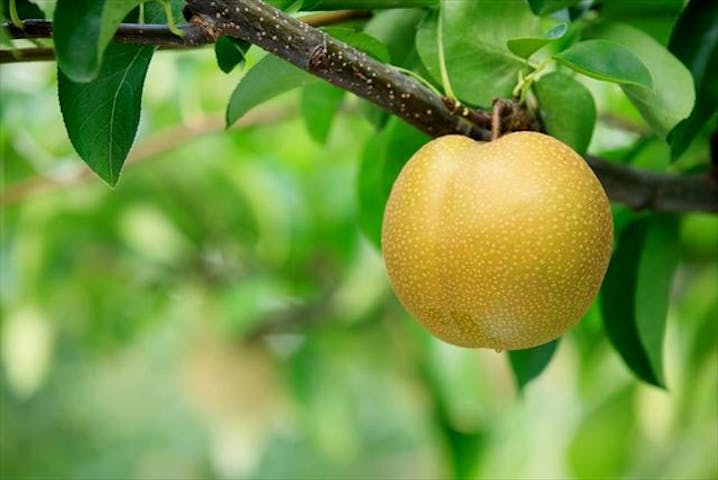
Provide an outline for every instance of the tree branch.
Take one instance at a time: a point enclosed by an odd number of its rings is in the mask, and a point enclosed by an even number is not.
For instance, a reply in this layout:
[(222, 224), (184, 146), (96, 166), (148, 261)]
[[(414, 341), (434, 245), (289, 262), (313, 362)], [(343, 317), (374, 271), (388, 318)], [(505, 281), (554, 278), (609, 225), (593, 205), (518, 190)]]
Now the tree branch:
[(718, 212), (718, 185), (707, 175), (678, 175), (641, 170), (617, 163), (608, 161), (592, 156), (588, 156), (587, 161), (602, 183), (609, 197), (613, 200), (624, 204), (636, 210), (648, 209), (663, 212), (678, 213), (694, 211), (713, 212)]
[[(225, 34), (251, 42), (304, 70), (373, 102), (431, 136), (458, 133), (482, 140), (490, 139), (491, 117), (483, 112), (459, 112), (444, 99), (415, 80), (404, 75), (398, 71), (369, 57), (356, 49), (288, 16), (259, 0), (187, 0), (186, 4), (193, 23), (200, 25), (215, 37)], [(643, 171), (590, 156), (588, 162), (604, 186), (610, 198), (634, 208), (678, 213), (692, 211), (718, 212), (718, 186), (706, 175), (682, 176)]]
[(55, 58), (54, 50), (51, 48), (21, 48), (23, 49), (7, 50), (0, 50), (0, 64), (9, 63), (30, 62), (54, 60)]
[[(191, 23), (178, 26), (185, 32), (185, 36), (180, 37), (171, 32), (166, 24), (147, 24), (121, 23), (118, 28), (113, 39), (118, 42), (145, 45), (151, 45), (168, 48), (194, 48), (213, 43), (215, 39), (199, 26)], [(53, 33), (52, 21), (27, 19), (23, 21), (23, 28), (19, 28), (11, 23), (7, 22), (0, 24), (5, 29), (13, 39), (28, 39), (51, 38)], [(315, 27), (335, 24), (352, 20), (363, 19), (371, 17), (371, 12), (367, 10), (343, 10), (333, 12), (315, 13), (299, 17), (301, 21)]]
[[(194, 24), (181, 25), (180, 28), (185, 32), (184, 36), (180, 37), (171, 32), (165, 24), (145, 24), (121, 23), (114, 36), (114, 40), (118, 42), (146, 45), (152, 45), (161, 47), (190, 48), (202, 46), (214, 42), (214, 38), (208, 35), (205, 30)], [(23, 28), (19, 28), (10, 23), (3, 23), (2, 27), (6, 29), (12, 39), (51, 38), (53, 33), (52, 21), (43, 20), (24, 20)]]
[[(490, 139), (490, 116), (483, 114), (480, 118), (484, 124), (474, 123), (448, 107), (442, 98), (418, 81), (305, 23), (291, 17), (259, 0), (219, 0), (208, 2), (201, 0), (188, 0), (186, 4), (186, 13), (191, 14), (190, 21), (201, 26), (216, 38), (223, 34), (233, 36), (257, 45), (302, 69), (315, 75), (339, 87), (371, 101), (430, 135), (437, 136), (453, 133), (458, 133), (482, 140)], [(469, 114), (469, 109), (460, 109), (462, 113)]]
[[(456, 133), (482, 140), (490, 139), (491, 117), (487, 113), (461, 107), (435, 93), (417, 81), (312, 27), (320, 25), (350, 19), (340, 12), (317, 14), (304, 17), (306, 23), (291, 17), (259, 0), (187, 0), (186, 15), (191, 22), (181, 27), (188, 33), (182, 38), (173, 35), (165, 26), (122, 24), (115, 37), (117, 41), (181, 48), (200, 46), (214, 41), (223, 34), (246, 40), (335, 85), (371, 101), (432, 136)], [(718, 212), (718, 187), (714, 179), (706, 175), (683, 176), (643, 171), (590, 156), (588, 162), (603, 184), (610, 198), (636, 209), (648, 208), (668, 212), (684, 212), (693, 211)], [(3, 24), (14, 38), (46, 38), (52, 35), (51, 22), (27, 20), (23, 30)], [(433, 4), (434, 0), (417, 0), (418, 5)], [(319, 5), (332, 4), (332, 0), (325, 0)], [(365, 5), (367, 0), (361, 0), (358, 4)]]

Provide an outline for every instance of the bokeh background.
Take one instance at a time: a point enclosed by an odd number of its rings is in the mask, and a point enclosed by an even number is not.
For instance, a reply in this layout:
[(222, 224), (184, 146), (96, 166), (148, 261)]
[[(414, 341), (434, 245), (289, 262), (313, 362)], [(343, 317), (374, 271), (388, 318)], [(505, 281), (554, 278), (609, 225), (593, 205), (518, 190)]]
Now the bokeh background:
[[(389, 289), (380, 254), (357, 228), (356, 177), (364, 143), (376, 133), (352, 99), (344, 103), (325, 146), (312, 141), (298, 111), (298, 94), (293, 92), (254, 110), (239, 127), (223, 131), (223, 109), (242, 72), (225, 75), (216, 68), (211, 50), (157, 53), (148, 73), (141, 126), (129, 165), (114, 191), (84, 170), (65, 135), (57, 102), (55, 66), (50, 63), (0, 66), (2, 174), (1, 299), (0, 473), (3, 478), (145, 479), (314, 478), (626, 478), (709, 479), (718, 475), (718, 219), (705, 215), (683, 216), (681, 262), (673, 284), (665, 348), (668, 391), (638, 382), (605, 338), (599, 308), (593, 307), (579, 326), (563, 338), (549, 368), (519, 395), (505, 353), (460, 349), (431, 338), (404, 312)], [(643, 168), (663, 168), (669, 159), (666, 145), (650, 138), (635, 146), (642, 122), (615, 86), (588, 83), (600, 105), (623, 116), (602, 119), (591, 147), (592, 153), (622, 155)], [(685, 161), (706, 160), (704, 145)], [(616, 219), (627, 215), (619, 206)]]

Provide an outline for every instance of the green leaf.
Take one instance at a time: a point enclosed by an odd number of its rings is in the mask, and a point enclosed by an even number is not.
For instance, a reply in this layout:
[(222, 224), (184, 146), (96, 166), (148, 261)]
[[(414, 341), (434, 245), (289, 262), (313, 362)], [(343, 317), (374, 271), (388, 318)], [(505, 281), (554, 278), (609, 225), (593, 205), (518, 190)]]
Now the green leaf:
[(371, 138), (367, 144), (363, 154), (358, 177), (359, 219), (360, 226), (365, 235), (379, 248), (381, 243), (381, 228), (385, 206), (392, 186), (402, 167), (416, 151), (429, 141), (430, 137), (420, 132), (396, 117), (391, 117), (386, 126), (379, 134)]
[(634, 85), (621, 85), (624, 92), (652, 129), (664, 139), (674, 127), (691, 113), (695, 99), (693, 78), (687, 68), (663, 46), (646, 33), (627, 25), (615, 24), (603, 24), (591, 29), (589, 35), (616, 42), (631, 50), (645, 65), (651, 73), (653, 80), (653, 90)]
[(312, 10), (316, 8), (321, 2), (323, 0), (303, 0), (301, 6), (300, 10)]
[[(226, 117), (227, 126), (231, 125), (252, 108), (278, 95), (299, 87), (304, 87), (320, 82), (320, 79), (273, 55), (267, 55), (247, 72), (233, 92), (228, 105)], [(327, 29), (327, 34), (332, 35), (336, 34), (338, 39), (372, 55), (377, 55), (388, 60), (388, 53), (385, 46), (368, 35), (348, 29), (338, 28)]]
[(659, 386), (664, 386), (662, 363), (662, 348), (672, 276), (678, 260), (679, 245), (678, 236), (678, 220), (671, 216), (656, 215), (640, 218), (625, 228), (619, 239), (618, 245), (610, 264), (601, 292), (601, 305), (606, 331), (611, 341), (626, 363), (637, 376), (646, 382)]
[(8, 33), (4, 28), (0, 28), (0, 45), (2, 45), (6, 47), (11, 48), (13, 47), (12, 41)]
[(671, 291), (671, 285), (674, 272), (678, 263), (680, 250), (679, 235), (679, 221), (677, 217), (665, 215), (654, 217), (646, 238), (638, 269), (638, 283), (636, 291), (636, 320), (641, 343), (645, 349), (652, 369), (656, 374), (657, 378), (663, 383), (662, 350), (666, 319)]
[(508, 40), (507, 42), (507, 46), (511, 52), (520, 57), (524, 58), (528, 58), (534, 53), (549, 43), (564, 36), (568, 28), (567, 23), (562, 23), (551, 29), (542, 37), (517, 38)]
[[(130, 45), (111, 42), (107, 49), (104, 61), (98, 74), (94, 80), (87, 82), (74, 81), (58, 67), (58, 96), (65, 126), (73, 146), (82, 159), (108, 184), (115, 185), (137, 131), (140, 115), (143, 84), (155, 47)], [(147, 23), (156, 23), (165, 18), (164, 10), (159, 4), (148, 4), (144, 10)]]
[[(45, 13), (34, 3), (28, 0), (16, 0), (16, 6), (18, 15), (20, 19), (45, 19)], [(2, 14), (5, 19), (10, 19), (9, 6), (9, 0), (2, 0)]]
[(596, 120), (596, 109), (593, 97), (586, 87), (572, 77), (557, 70), (543, 76), (533, 84), (533, 90), (538, 100), (541, 117), (548, 133), (565, 143), (581, 155), (585, 154), (591, 139)]
[(680, 122), (669, 134), (672, 159), (676, 159), (684, 152), (701, 129), (718, 110), (718, 40), (718, 2), (692, 0), (683, 11), (672, 33), (668, 49), (689, 68), (695, 81), (696, 95), (695, 105), (689, 117)]
[(64, 122), (72, 144), (82, 159), (108, 184), (115, 185), (136, 133), (140, 117), (142, 89), (146, 73), (155, 47), (111, 43), (107, 49), (102, 67), (96, 78), (90, 82), (74, 82), (62, 70), (58, 70), (58, 92)]
[(344, 97), (344, 90), (327, 83), (322, 82), (306, 86), (302, 91), (300, 109), (308, 131), (311, 137), (318, 143), (323, 144), (326, 142), (333, 120)]
[(55, 50), (59, 67), (68, 78), (78, 82), (87, 82), (96, 77), (100, 69), (104, 52), (118, 26), (128, 13), (139, 4), (141, 0), (58, 0), (55, 10), (53, 26), (53, 35), (55, 43)]
[(283, 10), (287, 10), (299, 2), (301, 3), (301, 0), (267, 0), (267, 3), (273, 6), (278, 9)]
[(224, 73), (230, 73), (235, 67), (244, 65), (245, 55), (251, 45), (250, 43), (236, 38), (223, 35), (214, 43), (214, 48), (217, 64)]
[(643, 220), (630, 224), (623, 232), (619, 238), (618, 246), (614, 252), (605, 278), (601, 290), (601, 302), (602, 314), (607, 335), (626, 363), (637, 376), (645, 381), (656, 385), (660, 384), (656, 374), (652, 370), (649, 360), (639, 338), (635, 316), (635, 296), (638, 278), (638, 265), (649, 224)]
[(545, 15), (580, 3), (580, 0), (529, 0), (529, 5), (532, 11), (537, 15)]
[(606, 20), (630, 25), (648, 34), (661, 44), (666, 44), (674, 23), (685, 3), (685, 0), (602, 0), (600, 7), (600, 18)]
[(312, 9), (323, 10), (363, 9), (392, 9), (436, 6), (439, 0), (321, 0), (312, 4)]
[[(516, 38), (541, 37), (540, 19), (532, 14), (525, 2), (521, 0), (492, 1), (482, 0), (458, 0), (444, 3), (443, 41), (447, 70), (456, 95), (462, 100), (473, 105), (490, 106), (494, 97), (510, 97), (517, 80), (518, 72), (526, 68), (525, 61), (512, 53), (507, 46), (507, 41)], [(433, 13), (427, 16), (418, 31), (416, 40), (417, 50), (429, 73), (439, 82), (441, 78), (438, 57), (437, 35), (438, 15)]]
[(326, 27), (321, 29), (329, 35), (362, 51), (382, 62), (388, 63), (390, 56), (387, 47), (382, 42), (363, 32), (359, 32), (353, 29), (338, 27)]
[(409, 10), (397, 9), (377, 12), (365, 25), (364, 32), (386, 45), (390, 55), (391, 64), (406, 67), (406, 61), (411, 57), (415, 47), (414, 40), (419, 23), (426, 13), (421, 10)]
[(299, 87), (304, 87), (319, 82), (319, 79), (303, 71), (291, 64), (273, 55), (268, 55), (263, 58), (252, 68), (248, 70), (235, 89), (232, 94), (227, 108), (226, 121), (227, 126), (231, 125), (254, 107), (278, 95)]
[(624, 84), (638, 85), (649, 89), (653, 87), (653, 82), (650, 72), (638, 56), (633, 53), (627, 48), (615, 42), (601, 39), (578, 42), (566, 50), (554, 55), (555, 59), (572, 69), (585, 75), (601, 80)]
[(508, 354), (510, 362), (518, 388), (521, 392), (529, 382), (539, 376), (548, 365), (555, 352), (558, 343), (558, 339), (542, 345), (526, 349), (509, 351)]
[(451, 468), (452, 475), (447, 478), (458, 479), (470, 479), (477, 478), (477, 468), (480, 462), (480, 453), (487, 438), (484, 427), (485, 417), (490, 414), (476, 405), (486, 405), (486, 389), (475, 380), (482, 377), (483, 373), (474, 351), (466, 349), (456, 349), (434, 341), (429, 341), (420, 354), (420, 372), (432, 405), (433, 421), (443, 434), (443, 439), (448, 444), (446, 462)]
[(358, 176), (358, 195), (359, 205), (358, 222), (362, 231), (371, 242), (379, 249), (381, 248), (381, 230), (383, 214), (391, 187), (387, 189), (384, 180), (384, 170), (386, 166), (386, 136), (378, 135), (370, 138), (365, 147), (363, 153)]
[(360, 113), (370, 124), (376, 131), (380, 131), (386, 124), (390, 116), (388, 112), (370, 101), (362, 99), (358, 99), (358, 110)]

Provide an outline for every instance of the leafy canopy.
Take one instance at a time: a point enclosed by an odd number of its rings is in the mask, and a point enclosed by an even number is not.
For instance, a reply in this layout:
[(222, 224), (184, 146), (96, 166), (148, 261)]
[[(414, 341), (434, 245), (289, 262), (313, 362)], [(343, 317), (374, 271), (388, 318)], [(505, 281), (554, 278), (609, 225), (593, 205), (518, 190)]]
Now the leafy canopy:
[[(718, 39), (715, 34), (718, 12), (715, 2), (691, 1), (682, 12), (679, 2), (670, 2), (669, 9), (645, 9), (645, 2), (554, 0), (271, 0), (272, 5), (293, 14), (303, 10), (375, 8), (372, 19), (326, 28), (324, 33), (362, 50), (382, 62), (409, 70), (440, 91), (471, 107), (489, 108), (494, 98), (518, 97), (539, 115), (547, 132), (583, 154), (591, 151), (593, 134), (602, 115), (621, 115), (627, 112), (644, 138), (664, 142), (679, 170), (696, 166), (689, 161), (681, 162), (692, 143), (716, 117), (718, 101), (716, 90)], [(68, 136), (81, 159), (108, 184), (115, 185), (136, 136), (141, 114), (142, 87), (156, 47), (115, 43), (112, 38), (121, 22), (173, 23), (181, 18), (182, 1), (171, 0), (172, 18), (168, 19), (162, 3), (133, 0), (57, 0), (54, 10), (54, 44), (58, 67), (58, 95)], [(607, 335), (630, 368), (644, 381), (663, 386), (662, 348), (668, 293), (676, 260), (677, 219), (634, 216), (626, 223), (602, 293), (601, 304)], [(253, 52), (257, 61), (244, 63), (254, 49), (248, 43), (223, 35), (214, 46), (219, 70), (240, 76), (237, 86), (228, 100), (226, 119), (229, 126), (251, 109), (291, 89), (302, 88), (301, 111), (313, 140), (325, 143), (338, 108), (346, 99), (344, 93), (273, 55)], [(358, 176), (359, 226), (377, 246), (382, 215), (389, 189), (404, 162), (427, 137), (365, 102), (359, 109), (380, 132), (366, 145)], [(548, 364), (557, 344), (510, 355), (512, 366), (522, 387)], [(12, 5), (20, 18), (40, 18), (45, 11), (29, 0), (4, 0), (3, 15), (10, 19)], [(623, 97), (622, 112), (605, 112), (605, 97), (621, 90)], [(635, 149), (614, 155), (619, 161), (633, 162)], [(2, 43), (11, 44), (3, 31)]]

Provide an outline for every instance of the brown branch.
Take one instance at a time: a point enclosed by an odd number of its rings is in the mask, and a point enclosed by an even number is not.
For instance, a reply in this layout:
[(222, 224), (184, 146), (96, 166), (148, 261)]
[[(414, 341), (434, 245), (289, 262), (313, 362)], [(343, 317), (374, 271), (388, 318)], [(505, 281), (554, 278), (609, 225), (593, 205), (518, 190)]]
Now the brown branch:
[(613, 201), (617, 201), (637, 210), (648, 209), (658, 211), (676, 213), (693, 211), (718, 212), (718, 185), (711, 180), (707, 175), (678, 175), (641, 170), (588, 155), (587, 161), (602, 183), (608, 195)]
[(255, 44), (304, 70), (309, 72), (339, 87), (371, 101), (430, 135), (437, 136), (452, 133), (458, 133), (482, 140), (489, 140), (490, 117), (486, 115), (486, 124), (478, 125), (455, 113), (447, 107), (441, 97), (416, 80), (307, 24), (291, 17), (259, 0), (216, 0), (209, 2), (202, 0), (188, 0), (186, 4), (186, 12), (193, 14), (191, 21), (217, 37), (223, 34), (230, 35)]
[(7, 50), (0, 50), (0, 64), (11, 63), (45, 61), (54, 60), (55, 58), (54, 50), (51, 48), (21, 48), (23, 49)]
[[(194, 24), (179, 25), (179, 28), (185, 32), (184, 36), (180, 37), (171, 32), (165, 24), (147, 24), (121, 23), (115, 33), (114, 40), (123, 43), (146, 45), (151, 45), (168, 48), (195, 48), (215, 42), (215, 38), (208, 34), (205, 30)], [(23, 21), (23, 28), (19, 28), (11, 23), (7, 22), (1, 24), (0, 26), (6, 30), (12, 39), (28, 39), (51, 38), (53, 33), (52, 21), (27, 19)], [(371, 12), (367, 10), (344, 10), (339, 11), (309, 14), (298, 18), (303, 22), (316, 27), (326, 26), (349, 21), (370, 18)]]
[[(227, 34), (253, 43), (310, 73), (373, 102), (432, 136), (457, 133), (483, 140), (490, 139), (491, 117), (483, 112), (466, 113), (416, 81), (321, 32), (288, 16), (259, 0), (187, 0), (187, 7), (194, 16), (192, 21), (216, 35)], [(685, 176), (648, 172), (590, 157), (589, 163), (605, 187), (610, 198), (637, 209), (648, 208), (660, 211), (673, 212), (699, 211), (718, 212), (718, 188), (707, 175)]]
[[(184, 48), (190, 48), (202, 46), (213, 42), (214, 40), (206, 31), (196, 25), (190, 24), (178, 26), (186, 33), (181, 37), (177, 36), (168, 29), (167, 25), (161, 24), (145, 24), (121, 23), (115, 33), (114, 40), (123, 43), (127, 43), (165, 47)], [(53, 33), (52, 21), (44, 20), (23, 20), (23, 29), (9, 23), (3, 23), (2, 27), (6, 29), (12, 39), (51, 38)]]

